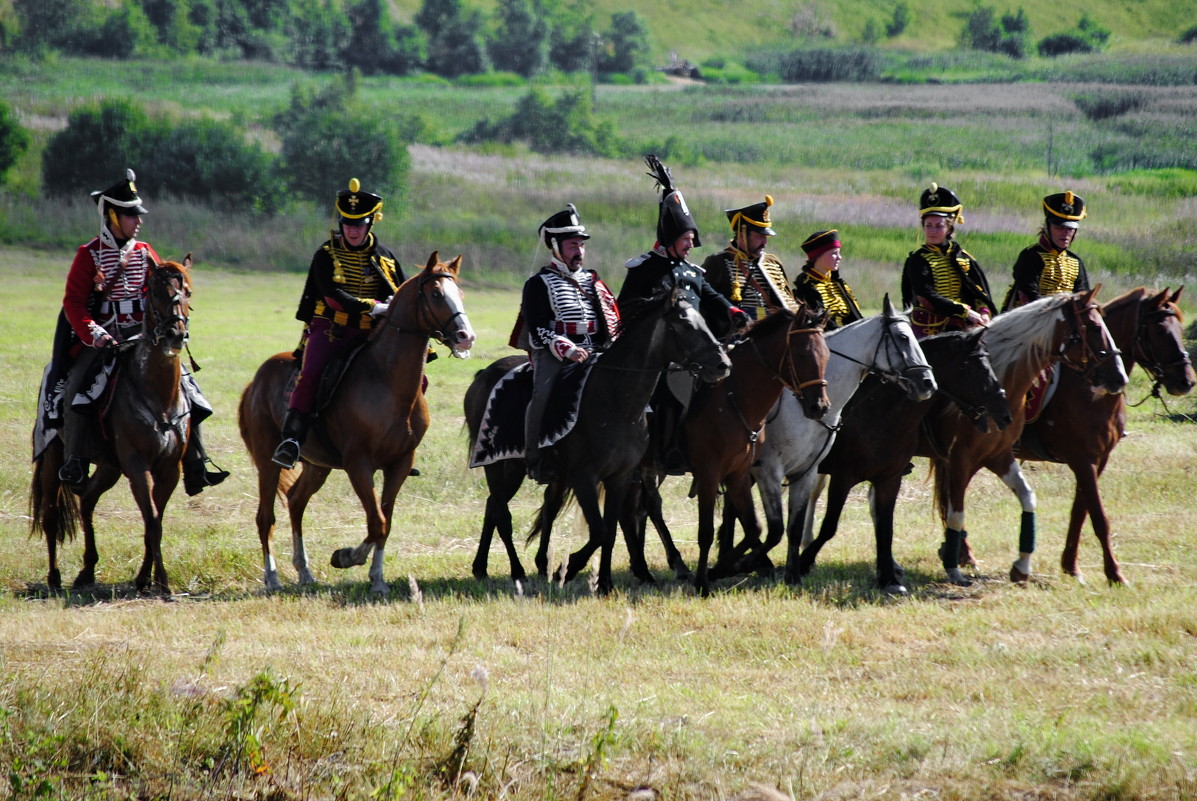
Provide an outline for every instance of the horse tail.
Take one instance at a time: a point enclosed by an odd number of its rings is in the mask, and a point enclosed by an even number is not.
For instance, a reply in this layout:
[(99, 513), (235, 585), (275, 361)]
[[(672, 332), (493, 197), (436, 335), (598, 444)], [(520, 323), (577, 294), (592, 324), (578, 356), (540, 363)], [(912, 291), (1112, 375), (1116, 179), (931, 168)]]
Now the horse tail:
[(939, 517), (943, 525), (947, 526), (947, 515), (950, 504), (949, 491), (949, 463), (945, 460), (933, 457), (930, 460), (930, 473), (933, 484), (933, 509)]
[(58, 472), (64, 460), (63, 447), (57, 436), (34, 460), (29, 502), (30, 535), (44, 535), (47, 539), (54, 538), (60, 543), (74, 538), (78, 528), (79, 512), (78, 500), (74, 493), (65, 487), (58, 478)]
[[(539, 539), (546, 527), (546, 523), (551, 523), (552, 520), (545, 521), (544, 516), (544, 508), (543, 506), (538, 509), (529, 529), (529, 533), (525, 542), (525, 546), (529, 545)], [(558, 515), (569, 507), (575, 500), (572, 489), (567, 487), (563, 492), (559, 509), (557, 513)]]

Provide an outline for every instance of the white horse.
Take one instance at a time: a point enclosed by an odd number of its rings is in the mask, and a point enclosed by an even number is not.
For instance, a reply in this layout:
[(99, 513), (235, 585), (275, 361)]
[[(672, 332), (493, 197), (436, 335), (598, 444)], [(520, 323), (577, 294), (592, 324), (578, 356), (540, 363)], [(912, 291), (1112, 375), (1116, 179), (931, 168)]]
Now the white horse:
[[(912, 330), (908, 316), (895, 310), (887, 293), (881, 314), (851, 323), (824, 335), (831, 355), (825, 372), (830, 409), (820, 421), (805, 417), (793, 393), (784, 392), (767, 420), (758, 463), (752, 470), (763, 504), (768, 525), (765, 543), (745, 541), (719, 560), (734, 572), (773, 569), (767, 553), (780, 542), (784, 532), (790, 532), (785, 580), (797, 584), (796, 566), (803, 524), (795, 518), (807, 508), (807, 501), (818, 480), (818, 465), (831, 448), (841, 423), (841, 413), (867, 374), (872, 373), (901, 385), (912, 399), (927, 400), (937, 389), (933, 373)], [(720, 534), (720, 543), (729, 548), (734, 518), (729, 518), (726, 511)], [(783, 523), (782, 495), (783, 477), (789, 484), (790, 525)]]

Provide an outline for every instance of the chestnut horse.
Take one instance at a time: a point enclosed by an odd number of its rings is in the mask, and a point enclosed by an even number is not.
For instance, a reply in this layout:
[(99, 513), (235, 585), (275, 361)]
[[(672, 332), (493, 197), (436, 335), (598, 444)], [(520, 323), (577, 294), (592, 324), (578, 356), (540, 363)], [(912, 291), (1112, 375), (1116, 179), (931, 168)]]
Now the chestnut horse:
[[(1064, 463), (1074, 472), (1076, 484), (1066, 543), (1060, 560), (1064, 573), (1081, 578), (1076, 560), (1081, 530), (1087, 515), (1101, 545), (1105, 575), (1110, 584), (1126, 584), (1111, 548), (1110, 523), (1099, 496), (1098, 479), (1125, 430), (1127, 404), (1124, 395), (1097, 394), (1073, 371), (1062, 371), (1055, 394), (1034, 422), (1028, 422), (1015, 449), (1018, 459)], [(1197, 378), (1184, 346), (1180, 312), (1177, 302), (1181, 291), (1153, 293), (1141, 287), (1113, 299), (1101, 307), (1104, 320), (1121, 352), (1128, 374), (1139, 362), (1154, 380), (1153, 395), (1163, 386), (1173, 397), (1190, 393)]]
[[(302, 530), (303, 513), (311, 497), (320, 489), (333, 469), (344, 469), (366, 513), (367, 536), (359, 546), (334, 551), (330, 564), (338, 569), (365, 564), (373, 551), (369, 573), (372, 594), (387, 594), (388, 587), (383, 577), (383, 553), (390, 530), (396, 496), (410, 473), (416, 450), (431, 422), (421, 380), (431, 337), (450, 348), (453, 355), (466, 358), (476, 338), (466, 315), (458, 280), (461, 256), (448, 263), (440, 262), (435, 251), (422, 271), (402, 284), (346, 371), (329, 403), (322, 409), (303, 448), (301, 464), (287, 471), (270, 459), (281, 437), (281, 422), (287, 410), (287, 388), (300, 366), (292, 353), (279, 353), (263, 363), (242, 394), (239, 412), (240, 431), (258, 471), (259, 499), (256, 520), (264, 561), (264, 585), (269, 592), (281, 588), (273, 546), (275, 494), (285, 497), (292, 529), (292, 561), (302, 586), (316, 581), (309, 570)], [(381, 503), (375, 489), (374, 473), (383, 471)]]
[(163, 512), (181, 476), (181, 460), (191, 433), (189, 405), (179, 387), (182, 375), (181, 354), (188, 337), (191, 254), (182, 263), (169, 261), (147, 267), (142, 334), (119, 345), (119, 363), (102, 417), (107, 450), (94, 456), (96, 468), (77, 499), (56, 477), (64, 458), (61, 437), (56, 435), (34, 460), (30, 501), (31, 531), (45, 534), (49, 560), (48, 585), (53, 592), (62, 589), (56, 548), (82, 524), (85, 540), (84, 564), (73, 584), (77, 588), (94, 584), (98, 554), (95, 541), (94, 511), (100, 497), (126, 475), (144, 523), (144, 557), (134, 582), (138, 591), (145, 591), (151, 584), (163, 595), (170, 592), (161, 550)]
[(973, 563), (966, 539), (964, 498), (971, 479), (983, 466), (999, 477), (1019, 498), (1022, 508), (1018, 558), (1010, 572), (1011, 581), (1025, 582), (1031, 574), (1031, 556), (1035, 548), (1036, 498), (1011, 450), (1024, 429), (1026, 395), (1034, 379), (1055, 359), (1098, 393), (1116, 394), (1123, 390), (1128, 379), (1117, 349), (1093, 299), (1099, 287), (1091, 291), (1048, 296), (992, 318), (986, 338), (994, 370), (1005, 390), (1013, 423), (1001, 431), (980, 432), (967, 416), (958, 410), (930, 419), (921, 432), (917, 455), (930, 457), (936, 508), (946, 528), (940, 554), (949, 582), (965, 587), (969, 584), (958, 565)]
[[(870, 375), (845, 407), (842, 427), (831, 449), (818, 466), (822, 479), (807, 499), (807, 514), (791, 515), (790, 524), (804, 523), (803, 548), (795, 563), (798, 578), (808, 575), (821, 548), (834, 537), (849, 491), (860, 482), (870, 481), (869, 506), (874, 526), (878, 585), (885, 594), (905, 595), (907, 591), (901, 580), (902, 571), (893, 558), (893, 521), (897, 499), (924, 421), (959, 409), (981, 433), (987, 431), (991, 421), (1000, 431), (1012, 422), (1005, 394), (991, 366), (982, 328), (969, 332), (949, 332), (921, 339), (922, 350), (933, 370), (938, 388), (932, 400), (913, 400), (899, 386)], [(816, 540), (810, 538), (811, 511), (824, 483), (830, 477), (825, 515)], [(791, 533), (791, 543), (799, 538)]]
[[(647, 447), (646, 407), (663, 370), (672, 362), (685, 365), (708, 382), (727, 376), (731, 363), (685, 292), (675, 289), (623, 310), (622, 333), (594, 364), (585, 386), (573, 429), (554, 446), (560, 480), (547, 486), (540, 518), (545, 524), (537, 559), (542, 575), (547, 568), (548, 526), (560, 508), (567, 489), (572, 491), (590, 529), (588, 542), (569, 558), (564, 578), (570, 580), (584, 567), (596, 550), (601, 550), (597, 590), (604, 595), (612, 590), (611, 563), (617, 517), (634, 470), (640, 463)], [(474, 575), (486, 576), (486, 559), (493, 531), (497, 529), (507, 551), (513, 578), (522, 580), (524, 573), (513, 544), (509, 503), (524, 479), (524, 461), (516, 457), (483, 465), (489, 491)], [(487, 403), (496, 382), (524, 357), (507, 357), (478, 372), (463, 401), (472, 454), (480, 431)], [(605, 489), (605, 502), (600, 510), (599, 484)], [(648, 569), (634, 564), (636, 574), (642, 578)]]

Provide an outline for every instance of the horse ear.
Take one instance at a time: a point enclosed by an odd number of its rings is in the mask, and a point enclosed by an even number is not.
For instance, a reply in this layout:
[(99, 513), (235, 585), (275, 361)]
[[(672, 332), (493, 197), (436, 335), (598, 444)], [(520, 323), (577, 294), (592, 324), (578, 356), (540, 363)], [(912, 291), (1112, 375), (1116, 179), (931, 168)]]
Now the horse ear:
[(189, 251), (182, 261), (182, 266), (185, 268), (190, 269), (193, 263), (192, 255)]
[(1104, 284), (1098, 283), (1088, 293), (1085, 298), (1086, 304), (1094, 302), (1094, 300)]
[(1184, 287), (1182, 284), (1170, 297), (1169, 300), (1170, 303), (1176, 304)]
[(883, 313), (885, 317), (895, 317), (895, 311), (888, 292), (886, 292), (883, 299)]
[(439, 262), (439, 251), (433, 251), (429, 258), (425, 269), (432, 270)]
[(461, 253), (448, 264), (447, 267), (455, 275), (459, 273), (463, 256)]

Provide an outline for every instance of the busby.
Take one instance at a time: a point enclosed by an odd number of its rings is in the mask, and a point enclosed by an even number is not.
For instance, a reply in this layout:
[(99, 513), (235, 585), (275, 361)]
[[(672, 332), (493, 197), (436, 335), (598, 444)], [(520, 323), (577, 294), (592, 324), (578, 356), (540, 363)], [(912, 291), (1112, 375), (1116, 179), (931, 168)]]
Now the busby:
[(102, 216), (110, 209), (127, 216), (143, 215), (147, 213), (137, 192), (135, 184), (135, 172), (131, 169), (127, 169), (125, 179), (104, 190), (91, 192), (90, 196), (98, 205)]
[(733, 231), (738, 231), (741, 225), (750, 226), (747, 230), (754, 230), (767, 236), (773, 236), (777, 233), (772, 229), (769, 209), (773, 204), (773, 198), (767, 194), (763, 202), (753, 204), (742, 208), (724, 210)]
[(1070, 191), (1045, 196), (1043, 202), (1047, 223), (1074, 229), (1079, 228), (1079, 221), (1086, 216), (1085, 201), (1079, 196)]
[(347, 189), (340, 190), (337, 194), (335, 206), (342, 225), (369, 225), (382, 218), (381, 210), (383, 202), (381, 196), (360, 190), (360, 181), (356, 178), (351, 178)]
[(957, 224), (963, 224), (962, 205), (960, 200), (951, 190), (932, 182), (927, 189), (923, 191), (920, 197), (920, 218), (931, 215), (945, 217)]
[(808, 259), (813, 262), (825, 253), (836, 248), (841, 247), (841, 243), (838, 239), (838, 231), (834, 229), (815, 232), (804, 241), (801, 246)]
[(590, 235), (586, 231), (585, 225), (581, 224), (575, 205), (568, 203), (565, 209), (554, 214), (544, 221), (538, 229), (538, 235), (542, 236), (545, 244), (551, 249), (555, 249), (556, 243), (566, 239), (573, 238), (589, 239)]
[(662, 193), (660, 202), (657, 229), (657, 241), (663, 248), (668, 248), (687, 231), (694, 231), (694, 246), (701, 246), (699, 229), (689, 210), (682, 193), (674, 185), (670, 170), (662, 164), (655, 155), (646, 155), (645, 162), (651, 171), (647, 174), (654, 178)]

